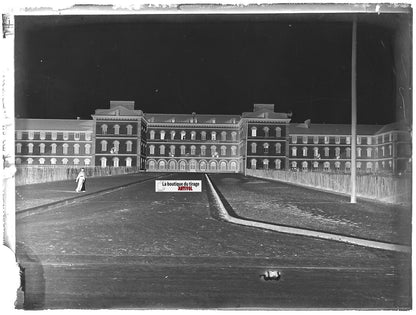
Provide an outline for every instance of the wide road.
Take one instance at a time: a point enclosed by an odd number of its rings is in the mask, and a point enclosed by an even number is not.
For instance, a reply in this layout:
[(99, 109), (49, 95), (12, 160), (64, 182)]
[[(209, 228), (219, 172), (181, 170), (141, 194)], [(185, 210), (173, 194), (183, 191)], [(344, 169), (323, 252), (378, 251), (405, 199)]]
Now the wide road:
[[(374, 308), (391, 309), (411, 307), (410, 292), (411, 285), (409, 255), (305, 237), (289, 235), (231, 224), (219, 220), (204, 178), (202, 174), (170, 174), (165, 179), (203, 179), (203, 191), (199, 193), (155, 193), (154, 180), (128, 187), (122, 190), (74, 204), (18, 219), (17, 224), (17, 252), (26, 274), (25, 309), (84, 308), (90, 309), (105, 308), (345, 308)], [(282, 271), (280, 281), (263, 281), (259, 275), (269, 269)]]

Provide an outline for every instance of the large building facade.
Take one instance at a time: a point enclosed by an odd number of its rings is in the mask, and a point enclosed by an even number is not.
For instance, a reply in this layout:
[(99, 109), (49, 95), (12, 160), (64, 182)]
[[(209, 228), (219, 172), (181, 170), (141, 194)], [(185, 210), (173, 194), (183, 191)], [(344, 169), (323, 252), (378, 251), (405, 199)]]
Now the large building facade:
[[(140, 110), (135, 110), (133, 101), (110, 101), (110, 108), (96, 110), (91, 120), (78, 120), (16, 119), (16, 165), (30, 165), (124, 167), (136, 167), (142, 170), (157, 171), (204, 172), (243, 172), (247, 169), (272, 169), (281, 170), (351, 172), (351, 125), (313, 124), (309, 121), (299, 124), (291, 122), (291, 114), (275, 112), (274, 104), (255, 104), (252, 112), (245, 112), (240, 115), (160, 114), (144, 113)], [(403, 123), (393, 123), (385, 126), (373, 125), (357, 125), (357, 168), (359, 172), (372, 173), (397, 173), (411, 171), (411, 137), (407, 125)]]

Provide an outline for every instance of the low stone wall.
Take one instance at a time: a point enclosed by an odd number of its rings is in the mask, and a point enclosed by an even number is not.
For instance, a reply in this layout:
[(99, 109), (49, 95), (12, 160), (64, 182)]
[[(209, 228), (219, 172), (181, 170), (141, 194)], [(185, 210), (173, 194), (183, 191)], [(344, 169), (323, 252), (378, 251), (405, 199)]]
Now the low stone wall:
[[(49, 182), (65, 180), (75, 180), (81, 168), (81, 167), (46, 166), (40, 166), (21, 166), (17, 167), (16, 176), (15, 175), (16, 186)], [(87, 177), (91, 177), (110, 176), (128, 174), (141, 172), (138, 167), (83, 167), (85, 169)]]
[[(350, 174), (341, 174), (321, 172), (298, 172), (270, 170), (254, 170), (248, 169), (246, 175), (262, 178), (286, 182), (307, 187), (310, 187), (332, 192), (350, 195), (351, 189)], [(364, 175), (357, 175), (356, 187), (357, 191), (357, 197), (367, 198), (389, 203), (411, 203), (411, 175), (398, 177), (394, 176)]]

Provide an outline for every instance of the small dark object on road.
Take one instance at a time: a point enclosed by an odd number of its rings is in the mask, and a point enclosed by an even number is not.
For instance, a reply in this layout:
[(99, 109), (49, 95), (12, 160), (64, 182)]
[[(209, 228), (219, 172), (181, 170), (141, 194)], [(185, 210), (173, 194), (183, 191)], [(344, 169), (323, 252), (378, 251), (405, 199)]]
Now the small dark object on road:
[(281, 276), (281, 273), (279, 271), (269, 270), (267, 271), (265, 271), (265, 273), (259, 276), (262, 278), (267, 281), (269, 280), (273, 280), (277, 281), (280, 280)]

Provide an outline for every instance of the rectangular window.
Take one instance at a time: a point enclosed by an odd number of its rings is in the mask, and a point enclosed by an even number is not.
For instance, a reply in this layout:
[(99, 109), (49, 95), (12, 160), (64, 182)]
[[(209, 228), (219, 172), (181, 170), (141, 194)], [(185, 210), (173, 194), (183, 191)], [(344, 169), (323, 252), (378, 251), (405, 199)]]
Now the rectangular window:
[(68, 132), (64, 132), (63, 135), (63, 140), (68, 140), (69, 138), (69, 133)]
[(80, 133), (78, 132), (77, 131), (74, 135), (74, 139), (76, 140), (80, 140)]
[(346, 139), (346, 144), (351, 144), (351, 140), (350, 136), (347, 136)]
[(340, 136), (336, 136), (335, 138), (335, 142), (336, 144), (340, 144), (341, 141)]
[(314, 144), (318, 144), (319, 142), (319, 137), (318, 136), (314, 136), (313, 139)]
[(53, 131), (51, 135), (51, 139), (54, 140), (58, 139), (57, 138), (57, 132), (55, 131)]
[(33, 140), (34, 138), (34, 132), (33, 131), (29, 131), (28, 134), (28, 138), (29, 140)]
[(297, 136), (292, 136), (292, 143), (295, 143), (293, 144), (297, 143)]
[(302, 139), (303, 143), (306, 144), (308, 143), (308, 136), (303, 136)]
[(327, 144), (329, 143), (329, 136), (325, 136), (324, 139), (324, 143)]
[(367, 137), (367, 144), (370, 145), (372, 144), (372, 138), (371, 137)]
[(85, 136), (85, 140), (91, 140), (91, 133), (86, 133)]
[(40, 138), (41, 140), (45, 140), (46, 136), (46, 133), (43, 131), (41, 131), (40, 134)]
[(17, 131), (16, 136), (17, 140), (21, 140), (22, 138), (22, 132), (21, 131)]

